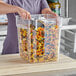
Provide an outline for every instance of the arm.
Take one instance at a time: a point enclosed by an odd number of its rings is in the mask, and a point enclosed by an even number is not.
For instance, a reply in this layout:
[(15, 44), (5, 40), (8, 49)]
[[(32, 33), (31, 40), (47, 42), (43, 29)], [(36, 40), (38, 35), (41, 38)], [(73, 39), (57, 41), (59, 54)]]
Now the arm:
[(58, 17), (58, 15), (56, 14), (50, 9), (48, 4), (46, 0), (41, 0), (42, 2), (42, 9), (41, 13), (44, 14), (51, 14), (56, 17)]
[(28, 18), (26, 17), (30, 18), (30, 13), (23, 9), (19, 7), (7, 4), (2, 1), (0, 1), (0, 6), (1, 10), (0, 8), (0, 14), (15, 13), (17, 13), (23, 18)]
[(1, 10), (0, 8), (0, 14), (5, 14), (10, 13), (14, 13), (18, 12), (18, 7), (7, 4), (1, 1), (0, 2), (0, 6)]

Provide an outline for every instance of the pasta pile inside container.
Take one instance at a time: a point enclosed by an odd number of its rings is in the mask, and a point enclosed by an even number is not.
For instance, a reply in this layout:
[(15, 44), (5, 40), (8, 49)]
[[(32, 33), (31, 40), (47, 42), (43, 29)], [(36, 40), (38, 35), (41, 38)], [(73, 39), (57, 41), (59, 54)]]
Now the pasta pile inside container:
[(31, 20), (27, 20), (29, 19), (25, 20), (21, 19), (18, 15), (16, 19), (16, 20), (18, 32), (18, 39), (20, 55), (27, 63), (33, 63), (42, 62), (57, 61), (59, 56), (58, 57), (59, 48), (58, 50), (59, 46), (59, 25), (57, 25), (57, 19), (51, 17), (51, 15), (32, 15), (31, 18)]

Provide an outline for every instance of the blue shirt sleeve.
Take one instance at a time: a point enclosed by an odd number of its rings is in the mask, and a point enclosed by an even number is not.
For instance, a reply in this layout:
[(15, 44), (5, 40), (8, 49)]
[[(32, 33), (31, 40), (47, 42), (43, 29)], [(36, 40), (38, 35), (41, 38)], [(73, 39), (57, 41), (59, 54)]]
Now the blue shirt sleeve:
[(42, 9), (47, 8), (49, 8), (49, 6), (46, 0), (41, 0), (41, 7)]

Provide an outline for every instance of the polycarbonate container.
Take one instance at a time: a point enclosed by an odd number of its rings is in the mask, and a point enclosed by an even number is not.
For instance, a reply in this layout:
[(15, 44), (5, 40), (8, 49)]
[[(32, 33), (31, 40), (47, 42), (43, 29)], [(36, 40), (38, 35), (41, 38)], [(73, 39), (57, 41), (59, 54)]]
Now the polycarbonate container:
[(59, 44), (58, 46), (59, 42), (59, 25), (57, 25), (57, 19), (51, 17), (53, 16), (49, 15), (32, 15), (31, 18), (31, 20), (27, 20), (29, 19), (25, 20), (21, 19), (18, 15), (16, 18), (16, 22), (18, 31), (18, 36), (19, 46), (20, 56), (27, 62), (31, 63), (42, 62), (57, 61), (59, 56), (58, 57), (59, 51)]

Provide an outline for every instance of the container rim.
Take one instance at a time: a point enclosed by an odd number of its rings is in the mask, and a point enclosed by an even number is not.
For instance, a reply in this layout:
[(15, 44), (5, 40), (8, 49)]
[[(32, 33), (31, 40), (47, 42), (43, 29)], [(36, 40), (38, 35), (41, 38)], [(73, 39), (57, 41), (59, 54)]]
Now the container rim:
[[(59, 18), (60, 17), (57, 18), (54, 16), (50, 14), (31, 14), (32, 19), (34, 17), (42, 17), (46, 16), (46, 18), (47, 20), (54, 19), (54, 20)], [(21, 18), (19, 15), (16, 15), (16, 19), (17, 17)], [(31, 19), (27, 19), (29, 18), (25, 19), (22, 20), (33, 20)], [(50, 17), (50, 18), (49, 19), (49, 17)]]

